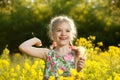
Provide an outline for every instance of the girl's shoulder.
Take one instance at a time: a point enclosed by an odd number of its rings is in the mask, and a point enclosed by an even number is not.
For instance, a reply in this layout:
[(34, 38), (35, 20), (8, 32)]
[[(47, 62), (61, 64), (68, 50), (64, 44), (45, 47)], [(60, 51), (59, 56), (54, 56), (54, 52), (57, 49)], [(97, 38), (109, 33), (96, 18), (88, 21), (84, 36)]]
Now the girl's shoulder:
[(55, 51), (50, 49), (49, 49), (47, 53), (47, 56), (54, 55), (55, 53)]

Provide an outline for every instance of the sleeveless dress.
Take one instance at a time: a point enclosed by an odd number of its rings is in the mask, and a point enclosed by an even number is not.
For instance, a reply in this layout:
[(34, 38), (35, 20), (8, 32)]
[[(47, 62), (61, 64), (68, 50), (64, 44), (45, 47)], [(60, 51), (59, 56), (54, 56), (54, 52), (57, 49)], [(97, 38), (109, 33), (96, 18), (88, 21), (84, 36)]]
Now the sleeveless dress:
[[(64, 77), (72, 75), (70, 73), (70, 69), (76, 68), (75, 67), (75, 63), (74, 54), (71, 52), (65, 55), (63, 55), (61, 56), (56, 54), (54, 50), (50, 50), (52, 51), (48, 52), (47, 61), (46, 62), (44, 74), (44, 79), (42, 80), (48, 80), (50, 76), (54, 76), (56, 79), (60, 76), (64, 76)], [(59, 70), (63, 71), (62, 72), (62, 74), (59, 74)]]

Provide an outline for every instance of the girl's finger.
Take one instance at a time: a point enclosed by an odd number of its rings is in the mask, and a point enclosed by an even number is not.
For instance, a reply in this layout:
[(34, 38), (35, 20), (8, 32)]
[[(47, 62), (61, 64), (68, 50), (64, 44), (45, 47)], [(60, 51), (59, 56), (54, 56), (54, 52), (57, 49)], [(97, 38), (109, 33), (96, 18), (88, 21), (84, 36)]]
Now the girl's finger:
[(83, 61), (87, 60), (83, 57), (79, 57), (79, 60), (85, 60)]

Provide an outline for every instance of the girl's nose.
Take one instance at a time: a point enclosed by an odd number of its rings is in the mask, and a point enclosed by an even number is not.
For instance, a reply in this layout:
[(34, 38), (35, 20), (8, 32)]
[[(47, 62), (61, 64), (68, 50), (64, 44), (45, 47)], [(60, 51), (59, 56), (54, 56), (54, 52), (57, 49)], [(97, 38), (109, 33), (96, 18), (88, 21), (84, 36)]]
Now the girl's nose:
[(62, 35), (66, 35), (66, 32), (64, 31), (62, 31)]

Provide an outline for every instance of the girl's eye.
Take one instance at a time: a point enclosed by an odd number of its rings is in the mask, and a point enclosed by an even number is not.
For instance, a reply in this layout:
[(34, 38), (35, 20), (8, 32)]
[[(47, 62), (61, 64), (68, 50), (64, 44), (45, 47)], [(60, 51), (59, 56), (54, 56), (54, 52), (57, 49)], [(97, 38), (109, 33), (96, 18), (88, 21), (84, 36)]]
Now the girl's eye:
[(66, 32), (70, 32), (70, 30), (66, 30)]
[(57, 30), (55, 31), (60, 32), (62, 30)]

